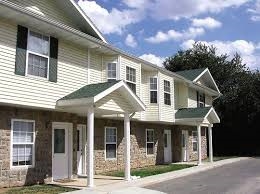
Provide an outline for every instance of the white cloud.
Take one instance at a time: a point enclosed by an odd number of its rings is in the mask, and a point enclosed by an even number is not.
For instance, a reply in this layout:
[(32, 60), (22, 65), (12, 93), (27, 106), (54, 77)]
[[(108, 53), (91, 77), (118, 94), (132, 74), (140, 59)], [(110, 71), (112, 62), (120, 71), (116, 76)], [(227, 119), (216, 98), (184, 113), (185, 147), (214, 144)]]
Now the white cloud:
[(125, 44), (128, 46), (133, 48), (137, 46), (137, 43), (133, 35), (132, 34), (128, 34), (125, 40)]
[(260, 0), (256, 0), (255, 4), (254, 4), (253, 8), (248, 9), (248, 12), (252, 14), (251, 16), (251, 20), (254, 21), (260, 21)]
[[(253, 69), (256, 68), (260, 69), (260, 61), (259, 63), (260, 57), (260, 53), (258, 53), (258, 49), (260, 49), (260, 43), (256, 44), (255, 43), (244, 40), (226, 41), (222, 41), (217, 40), (209, 42), (203, 41), (198, 41), (206, 45), (212, 45), (216, 47), (217, 48), (216, 52), (218, 55), (225, 54), (229, 55), (231, 58), (236, 53), (240, 54), (242, 58), (244, 63), (246, 63), (249, 67)], [(194, 40), (189, 40), (185, 41), (180, 45), (182, 49), (186, 50), (187, 49), (192, 48), (192, 47), (195, 42)]]
[(124, 5), (125, 4), (129, 7), (134, 8), (145, 9), (147, 4), (149, 3), (149, 0), (123, 0)]
[(147, 42), (154, 43), (158, 43), (165, 42), (173, 40), (177, 41), (178, 40), (183, 40), (197, 37), (198, 36), (202, 35), (206, 32), (205, 31), (203, 28), (197, 28), (191, 27), (187, 29), (189, 30), (178, 32), (180, 31), (176, 31), (173, 29), (166, 32), (158, 31), (156, 35), (150, 37), (145, 39)]
[(143, 13), (135, 9), (126, 9), (122, 10), (122, 11), (115, 8), (114, 8), (110, 11), (102, 7), (94, 1), (80, 0), (78, 2), (79, 5), (83, 10), (93, 21), (96, 26), (100, 29), (102, 33), (107, 34), (114, 33), (121, 34), (124, 29), (125, 29), (127, 25), (133, 24), (139, 22), (143, 17)]
[(143, 59), (149, 62), (157, 65), (158, 66), (162, 67), (163, 65), (163, 63), (165, 59), (164, 57), (160, 57), (153, 54), (144, 54), (138, 57), (142, 59)]
[(192, 20), (192, 26), (198, 27), (202, 27), (210, 29), (218, 28), (222, 26), (222, 23), (220, 21), (214, 20), (216, 19), (209, 17), (205, 17), (207, 18), (200, 19), (196, 18)]

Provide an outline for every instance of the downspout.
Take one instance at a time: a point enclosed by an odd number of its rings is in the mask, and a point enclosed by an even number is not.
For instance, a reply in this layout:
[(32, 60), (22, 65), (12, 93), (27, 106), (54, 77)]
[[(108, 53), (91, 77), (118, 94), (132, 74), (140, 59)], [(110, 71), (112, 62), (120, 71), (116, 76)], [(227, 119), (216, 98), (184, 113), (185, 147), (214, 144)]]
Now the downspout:
[(135, 117), (133, 116), (137, 113), (135, 112), (131, 114), (129, 118), (131, 119), (133, 117)]

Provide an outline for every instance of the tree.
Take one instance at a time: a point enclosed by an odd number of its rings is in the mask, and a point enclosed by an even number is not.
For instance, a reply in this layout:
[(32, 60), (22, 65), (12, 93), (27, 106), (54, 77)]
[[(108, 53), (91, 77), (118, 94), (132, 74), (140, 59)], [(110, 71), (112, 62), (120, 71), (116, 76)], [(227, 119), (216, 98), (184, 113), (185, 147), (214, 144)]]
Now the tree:
[(195, 43), (191, 49), (178, 51), (177, 54), (167, 58), (163, 63), (165, 68), (174, 72), (184, 70), (202, 68), (208, 67), (220, 90), (223, 95), (214, 102), (214, 106), (221, 118), (221, 122), (219, 125), (215, 125), (214, 138), (215, 153), (220, 155), (225, 154), (260, 154), (260, 144), (260, 140), (256, 141), (255, 137), (260, 137), (260, 133), (258, 127), (258, 122), (260, 118), (260, 80), (259, 71), (251, 72), (242, 61), (242, 59), (238, 53), (233, 56), (229, 56), (226, 54), (218, 55), (217, 50), (214, 46), (210, 46), (200, 43)]

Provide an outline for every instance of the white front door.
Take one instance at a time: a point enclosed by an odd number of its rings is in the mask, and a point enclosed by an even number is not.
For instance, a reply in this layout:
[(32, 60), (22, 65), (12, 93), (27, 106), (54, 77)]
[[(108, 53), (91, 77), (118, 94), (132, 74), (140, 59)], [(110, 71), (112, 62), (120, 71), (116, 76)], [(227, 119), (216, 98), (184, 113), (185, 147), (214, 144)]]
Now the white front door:
[(172, 161), (172, 153), (171, 138), (171, 130), (164, 130), (164, 162), (167, 163), (171, 163)]
[(182, 138), (181, 140), (182, 144), (181, 142), (182, 146), (182, 161), (186, 162), (187, 160), (188, 162), (188, 150), (187, 152), (188, 148), (188, 131), (186, 130), (182, 130), (182, 135), (181, 139)]
[(65, 123), (53, 123), (52, 130), (52, 151), (53, 155), (52, 166), (52, 174), (53, 180), (68, 178), (69, 178), (69, 151), (69, 125)]

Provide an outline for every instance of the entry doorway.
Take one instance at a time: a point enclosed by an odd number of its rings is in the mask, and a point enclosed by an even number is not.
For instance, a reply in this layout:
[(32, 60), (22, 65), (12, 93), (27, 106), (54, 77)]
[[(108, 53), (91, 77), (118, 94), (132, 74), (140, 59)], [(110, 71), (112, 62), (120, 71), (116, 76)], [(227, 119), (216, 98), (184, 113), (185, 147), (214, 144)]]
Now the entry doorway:
[(71, 136), (72, 128), (72, 124), (70, 123), (62, 123), (54, 122), (52, 125), (52, 175), (52, 179), (54, 180), (63, 179), (67, 179), (71, 177), (72, 172), (72, 134)]
[(164, 162), (167, 163), (171, 163), (172, 161), (172, 148), (171, 144), (172, 146), (171, 139), (171, 130), (164, 130)]
[(181, 139), (182, 137), (181, 141), (182, 139), (181, 143), (182, 141), (181, 145), (182, 143), (182, 161), (184, 162), (188, 161), (188, 131), (186, 130), (182, 130), (182, 134)]

